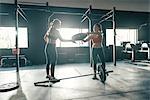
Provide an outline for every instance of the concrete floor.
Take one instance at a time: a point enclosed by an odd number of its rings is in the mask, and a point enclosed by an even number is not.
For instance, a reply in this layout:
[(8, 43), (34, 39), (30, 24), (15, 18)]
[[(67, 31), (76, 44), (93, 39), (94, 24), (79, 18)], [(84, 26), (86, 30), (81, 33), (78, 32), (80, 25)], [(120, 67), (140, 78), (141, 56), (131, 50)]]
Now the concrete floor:
[[(150, 100), (150, 65), (146, 66), (138, 66), (122, 62), (117, 62), (117, 66), (115, 68), (112, 63), (107, 63), (107, 69), (109, 70), (113, 70), (114, 72), (110, 74), (107, 78), (106, 85), (102, 84), (99, 80), (92, 80), (92, 76), (88, 76), (79, 78), (64, 80), (60, 81), (60, 82), (55, 84), (51, 87), (36, 87), (34, 86), (34, 82), (47, 80), (45, 78), (45, 67), (44, 65), (34, 66), (29, 66), (20, 68), (20, 70), (19, 74), (17, 78), (15, 77), (17, 76), (15, 71), (14, 68), (0, 68), (0, 85), (5, 83), (14, 82), (17, 80), (20, 81), (20, 87), (17, 89), (12, 91), (6, 92), (0, 92), (0, 100)], [(92, 73), (93, 72), (91, 67), (89, 67), (89, 64), (67, 64), (65, 65), (57, 65), (56, 72), (56, 77), (60, 79), (61, 78)]]

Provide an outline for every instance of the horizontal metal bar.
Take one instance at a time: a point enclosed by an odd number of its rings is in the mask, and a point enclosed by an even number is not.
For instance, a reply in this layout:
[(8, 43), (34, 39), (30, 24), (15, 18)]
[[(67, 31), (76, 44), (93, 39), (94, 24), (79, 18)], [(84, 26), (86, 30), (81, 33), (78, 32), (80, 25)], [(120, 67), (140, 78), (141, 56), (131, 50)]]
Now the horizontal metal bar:
[(47, 1), (46, 3), (34, 2), (30, 2), (18, 1), (18, 4), (31, 4), (29, 5), (34, 4), (39, 5), (43, 5), (47, 6)]
[[(35, 82), (34, 85), (37, 86), (47, 86), (45, 85), (40, 85), (43, 83), (49, 83), (49, 82), (53, 83), (53, 84), (61, 81), (62, 80), (70, 79), (82, 77), (94, 75), (95, 74), (83, 74), (85, 75), (80, 75), (76, 76), (63, 78), (56, 80), (50, 80), (50, 79), (45, 81)], [(98, 74), (100, 73), (95, 73)]]
[(10, 14), (5, 12), (0, 12), (0, 16), (8, 16)]
[[(111, 15), (106, 18), (100, 21), (99, 20), (99, 24), (109, 19), (114, 16), (112, 15)], [(109, 20), (109, 21), (110, 21), (111, 20)]]
[(88, 76), (95, 75), (93, 74), (86, 74), (84, 75), (75, 76), (71, 77), (64, 78), (58, 79), (61, 80), (71, 79), (75, 78)]
[(86, 12), (83, 14), (82, 18), (86, 16), (89, 12), (91, 9), (89, 7)]
[[(65, 15), (66, 14), (66, 15), (80, 15), (80, 16), (83, 15), (84, 13), (79, 13), (79, 12), (53, 12), (54, 14), (64, 14)], [(100, 16), (99, 14), (94, 14), (93, 12), (92, 15), (95, 15), (95, 16)], [(51, 11), (52, 12), (52, 11)]]
[(60, 15), (58, 14), (67, 15), (79, 15), (79, 16), (83, 15), (83, 13), (79, 13), (73, 12), (74, 13), (66, 12), (55, 12), (45, 9), (32, 8), (20, 8), (23, 10), (27, 10), (40, 11), (49, 12), (54, 14), (52, 16), (56, 14)]
[(52, 11), (45, 9), (32, 8), (23, 8), (21, 9), (26, 10), (37, 11), (41, 11), (44, 12), (42, 11), (47, 12), (51, 12), (52, 14)]
[(17, 4), (18, 9), (25, 15), (26, 15), (22, 8), (18, 5)]
[(89, 17), (87, 16), (85, 17), (81, 20), (81, 24), (82, 23)]
[(65, 12), (52, 12), (55, 14), (62, 14), (66, 15), (64, 14), (69, 15), (83, 15), (83, 13), (79, 13), (73, 12), (75, 13)]
[(106, 17), (114, 11), (112, 10), (110, 11), (101, 17), (101, 19), (105, 17)]

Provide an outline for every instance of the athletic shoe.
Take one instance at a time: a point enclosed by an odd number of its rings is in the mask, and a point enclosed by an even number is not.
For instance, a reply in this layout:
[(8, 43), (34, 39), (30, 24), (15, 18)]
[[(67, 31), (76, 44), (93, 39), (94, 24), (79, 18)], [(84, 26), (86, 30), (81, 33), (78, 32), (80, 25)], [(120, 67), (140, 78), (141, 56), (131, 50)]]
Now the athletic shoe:
[(54, 83), (59, 82), (61, 80), (54, 78), (56, 77), (51, 77), (50, 81)]
[(91, 79), (95, 80), (99, 80), (98, 79), (95, 74), (94, 77)]
[(51, 79), (51, 77), (52, 76), (48, 75), (45, 77)]

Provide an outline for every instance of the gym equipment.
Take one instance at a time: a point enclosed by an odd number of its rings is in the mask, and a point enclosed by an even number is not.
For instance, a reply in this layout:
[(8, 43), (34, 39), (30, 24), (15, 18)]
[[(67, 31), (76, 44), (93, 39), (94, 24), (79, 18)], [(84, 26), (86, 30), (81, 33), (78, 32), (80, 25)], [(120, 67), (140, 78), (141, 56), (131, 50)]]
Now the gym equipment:
[[(1, 56), (0, 63), (1, 63), (1, 67), (8, 66), (16, 66), (17, 65), (16, 62), (16, 56), (14, 55), (9, 55), (7, 56)], [(25, 66), (27, 64), (27, 60), (25, 56), (26, 55), (19, 55), (19, 63), (21, 66)]]
[(135, 60), (136, 47), (136, 45), (129, 43), (127, 43), (125, 47), (125, 48), (124, 52), (129, 53), (131, 53), (131, 61), (134, 62)]
[(113, 26), (112, 25), (114, 36), (113, 35), (114, 38), (113, 51), (113, 62), (115, 67), (116, 65), (116, 9), (114, 6), (113, 9), (101, 17), (99, 22), (98, 23), (100, 24), (106, 21), (111, 21)]
[(77, 34), (76, 34), (72, 36), (72, 40), (77, 41), (78, 40), (82, 40), (88, 35), (85, 33), (79, 33)]
[(16, 79), (17, 77), (16, 82), (11, 82), (0, 84), (0, 92), (8, 92), (19, 88), (20, 86), (20, 79), (19, 72), (16, 72)]
[[(19, 20), (19, 15), (27, 22), (28, 22), (25, 16), (25, 14), (23, 10), (22, 10), (18, 4), (18, 2), (19, 1), (15, 0), (15, 23), (16, 35), (16, 39), (15, 37), (16, 41), (16, 53), (17, 51), (15, 58), (16, 56), (16, 72), (19, 73), (19, 53), (18, 49), (19, 51), (18, 42), (18, 26), (19, 22), (18, 18)], [(0, 92), (5, 92), (13, 90), (19, 88), (19, 83), (17, 82), (10, 82), (12, 83), (7, 83), (0, 85)]]
[(150, 60), (150, 43), (145, 42), (136, 44), (132, 44), (129, 42), (123, 44), (123, 49), (124, 47), (123, 52), (126, 53), (131, 54), (131, 62), (135, 62), (136, 58), (135, 60), (136, 53), (147, 53), (147, 60)]
[(150, 60), (150, 43), (149, 43), (144, 42), (144, 44), (143, 42), (141, 46), (141, 50), (138, 51), (140, 52), (146, 52), (147, 54), (147, 59)]
[[(93, 15), (92, 10), (92, 5), (89, 6), (89, 7), (82, 16), (81, 19), (81, 23), (79, 24), (81, 24), (86, 20), (88, 20), (88, 32), (91, 32), (92, 30), (92, 16), (90, 15)], [(92, 58), (93, 60), (92, 55), (92, 41), (89, 42), (89, 48), (90, 46), (89, 50), (90, 48), (90, 65), (92, 68)]]
[(106, 79), (106, 78), (109, 74), (110, 73), (114, 71), (110, 70), (112, 71), (106, 71), (106, 70), (102, 65), (98, 65), (98, 74), (100, 78), (102, 83), (105, 83)]
[(19, 88), (19, 83), (17, 82), (10, 82), (12, 83), (7, 83), (0, 85), (0, 92), (6, 92), (14, 90), (18, 88)]
[[(95, 74), (86, 74), (82, 75), (76, 76), (64, 78), (59, 79), (55, 80), (53, 80), (49, 79), (45, 81), (35, 82), (34, 84), (35, 86), (48, 87), (52, 87), (52, 85), (61, 81), (62, 80), (70, 79), (82, 77), (94, 75)], [(101, 81), (101, 82), (105, 84), (106, 79), (109, 74), (110, 73), (114, 71), (110, 70), (112, 71), (106, 71), (106, 70), (102, 65), (98, 65), (98, 66), (97, 70), (98, 68), (96, 75), (97, 73), (99, 77)]]

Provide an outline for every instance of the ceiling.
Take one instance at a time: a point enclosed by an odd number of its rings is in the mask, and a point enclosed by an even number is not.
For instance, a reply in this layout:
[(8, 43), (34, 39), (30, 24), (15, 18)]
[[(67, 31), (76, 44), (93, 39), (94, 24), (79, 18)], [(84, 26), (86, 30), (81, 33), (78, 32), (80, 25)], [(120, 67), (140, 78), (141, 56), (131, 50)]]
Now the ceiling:
[[(83, 8), (88, 8), (90, 4), (91, 6), (92, 4), (92, 8), (99, 9), (111, 9), (115, 6), (117, 10), (132, 11), (146, 12), (150, 12), (150, 0), (18, 0), (18, 2), (31, 2), (40, 3), (44, 3), (48, 2), (49, 4), (49, 6), (53, 6), (68, 7)], [(14, 0), (0, 0), (1, 3), (14, 3)], [(37, 5), (36, 3), (35, 5)]]

